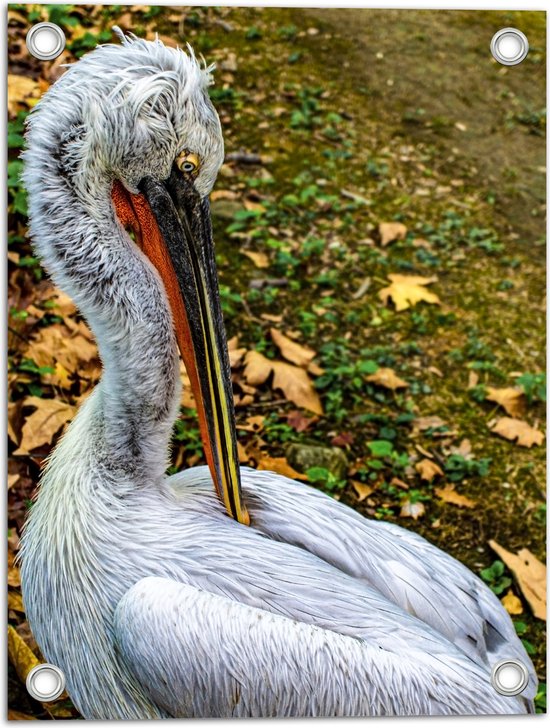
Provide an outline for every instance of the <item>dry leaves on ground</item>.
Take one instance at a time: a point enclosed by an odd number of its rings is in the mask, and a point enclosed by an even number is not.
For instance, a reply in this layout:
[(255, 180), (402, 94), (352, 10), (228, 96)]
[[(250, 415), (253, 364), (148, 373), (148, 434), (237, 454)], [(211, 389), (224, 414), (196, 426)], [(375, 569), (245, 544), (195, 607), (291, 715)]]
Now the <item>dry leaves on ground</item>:
[(415, 521), (425, 513), (425, 507), (423, 503), (419, 501), (413, 502), (409, 500), (405, 500), (402, 504), (400, 514), (401, 517), (408, 517), (413, 518)]
[(403, 223), (397, 222), (383, 222), (379, 224), (378, 230), (380, 237), (381, 246), (386, 246), (392, 242), (405, 239), (407, 232), (407, 228)]
[(375, 488), (369, 485), (363, 483), (359, 481), (351, 479), (351, 484), (356, 493), (358, 502), (362, 502), (364, 500), (374, 492)]
[(269, 267), (270, 263), (269, 258), (266, 253), (247, 250), (241, 250), (240, 252), (251, 260), (257, 268), (264, 269)]
[(257, 470), (272, 471), (292, 479), (308, 480), (308, 477), (304, 474), (298, 472), (288, 463), (285, 457), (271, 457), (263, 454), (257, 465)]
[(437, 496), (445, 502), (456, 506), (468, 508), (473, 508), (476, 506), (476, 502), (466, 496), (462, 495), (455, 491), (455, 487), (451, 483), (442, 488), (435, 488), (434, 491)]
[(392, 300), (398, 312), (413, 306), (420, 302), (425, 302), (431, 304), (440, 304), (440, 298), (435, 294), (424, 287), (438, 280), (436, 276), (430, 278), (415, 276), (407, 276), (399, 274), (389, 274), (388, 277), (392, 284), (379, 291), (379, 297), (386, 306), (390, 299)]
[(319, 397), (308, 375), (302, 368), (283, 362), (270, 360), (257, 351), (248, 351), (245, 358), (244, 377), (249, 384), (256, 386), (264, 383), (273, 372), (273, 388), (281, 390), (286, 398), (298, 406), (309, 410), (319, 415), (323, 415), (323, 408)]
[(76, 406), (54, 399), (45, 399), (34, 396), (27, 396), (23, 403), (23, 407), (31, 406), (36, 409), (31, 415), (27, 417), (22, 429), (22, 435), (19, 447), (14, 454), (27, 454), (31, 451), (43, 445), (51, 443), (60, 428), (73, 418), (76, 410)]
[(32, 669), (41, 663), (22, 638), (17, 632), (13, 626), (8, 625), (8, 656), (23, 684), (25, 684), (27, 676)]
[(431, 482), (436, 477), (443, 476), (444, 474), (442, 469), (434, 462), (428, 458), (424, 458), (418, 462), (415, 466), (416, 471), (420, 474), (421, 479), (427, 482)]
[(525, 396), (522, 390), (512, 387), (499, 389), (488, 386), (486, 399), (496, 403), (503, 407), (506, 412), (512, 417), (520, 417), (525, 414), (526, 408), (526, 403)]
[(529, 448), (534, 445), (539, 446), (544, 442), (544, 434), (539, 430), (531, 426), (523, 420), (505, 417), (502, 417), (491, 427), (491, 431), (508, 440), (512, 441), (516, 441), (517, 445)]
[(546, 621), (546, 565), (540, 561), (526, 548), (521, 549), (517, 554), (508, 551), (493, 540), (489, 540), (489, 545), (515, 576), (522, 593), (529, 604), (535, 617)]
[[(302, 368), (309, 368), (317, 352), (306, 346), (300, 344), (280, 332), (276, 328), (271, 328), (270, 333), (272, 341), (277, 347), (285, 359)], [(315, 373), (322, 373), (322, 370), (318, 369)]]
[(405, 388), (409, 386), (407, 382), (396, 375), (394, 369), (382, 367), (372, 374), (371, 374), (366, 377), (366, 381), (379, 385), (387, 389), (394, 390)]

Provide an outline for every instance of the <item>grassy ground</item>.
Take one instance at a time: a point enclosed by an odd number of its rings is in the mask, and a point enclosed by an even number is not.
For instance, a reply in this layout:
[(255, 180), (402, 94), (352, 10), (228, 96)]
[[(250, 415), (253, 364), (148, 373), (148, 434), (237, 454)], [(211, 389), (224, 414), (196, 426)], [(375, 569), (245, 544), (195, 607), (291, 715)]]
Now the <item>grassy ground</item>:
[[(278, 9), (169, 9), (131, 14), (118, 11), (73, 15), (70, 6), (60, 22), (90, 23), (91, 39), (81, 35), (68, 45), (76, 56), (116, 22), (140, 35), (154, 31), (181, 43), (183, 37), (219, 67), (211, 94), (223, 121), (227, 156), (212, 202), (222, 296), (229, 336), (238, 335), (239, 345), (274, 360), (280, 356), (269, 332), (274, 325), (317, 353), (315, 361), (324, 371), (313, 377), (325, 414), (309, 422), (291, 415), (297, 407), (269, 384), (249, 390), (242, 366), (234, 371), (241, 441), (253, 465), (266, 455), (283, 458), (290, 444), (336, 446), (345, 454), (349, 471), (339, 478), (319, 467), (312, 476), (318, 485), (369, 517), (388, 519), (415, 530), (480, 573), (502, 597), (509, 589), (511, 577), (486, 542), (492, 539), (513, 552), (526, 547), (543, 560), (545, 548), (545, 476), (543, 447), (523, 448), (490, 432), (493, 421), (507, 413), (486, 398), (490, 388), (523, 387), (524, 420), (537, 429), (544, 418), (544, 372), (545, 32), (543, 13), (300, 10)], [(400, 312), (379, 297), (391, 273), (436, 278), (426, 288), (438, 295), (441, 305), (421, 303)], [(492, 61), (487, 47), (494, 30), (513, 24), (529, 36), (531, 52), (521, 67), (505, 69)], [(12, 310), (12, 401), (28, 394), (29, 371), (21, 372), (24, 350), (17, 338), (34, 336), (32, 322), (17, 305)], [(534, 618), (516, 583), (511, 584), (523, 610), (513, 618), (545, 682), (545, 623)], [(10, 472), (25, 471), (10, 498), (11, 527), (20, 530), (26, 500), (35, 485), (40, 456), (12, 460)], [(174, 467), (195, 463), (202, 455), (193, 413), (186, 409), (177, 430)], [(25, 259), (30, 255), (14, 186), (11, 205), (12, 249)], [(379, 368), (390, 368), (409, 385), (392, 391), (367, 380)], [(385, 247), (380, 244), (379, 223), (403, 222), (407, 235)], [(46, 377), (36, 371), (30, 378), (44, 393), (73, 402), (80, 391), (49, 388)], [(34, 275), (33, 265), (18, 258), (11, 281)], [(442, 471), (431, 480), (422, 479), (420, 461), (428, 458)], [(38, 713), (14, 686), (13, 708)], [(437, 493), (448, 483), (454, 486), (460, 506)], [(23, 63), (10, 72), (39, 76), (38, 66)], [(260, 268), (245, 253), (268, 255)], [(12, 621), (24, 635), (22, 615), (11, 612)], [(263, 415), (260, 434), (249, 424)], [(14, 40), (25, 30), (12, 22)]]

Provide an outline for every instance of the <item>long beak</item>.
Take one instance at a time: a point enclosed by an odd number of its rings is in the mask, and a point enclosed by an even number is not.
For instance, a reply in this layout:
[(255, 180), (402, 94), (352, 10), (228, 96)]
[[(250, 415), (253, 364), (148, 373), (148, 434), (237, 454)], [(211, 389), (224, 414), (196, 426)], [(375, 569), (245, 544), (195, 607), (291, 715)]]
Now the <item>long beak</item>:
[(140, 189), (146, 200), (147, 211), (143, 212), (144, 200), (139, 196), (132, 196), (132, 206), (140, 224), (141, 246), (158, 270), (164, 282), (175, 322), (177, 340), (197, 404), (200, 428), (207, 460), (217, 492), (230, 516), (241, 523), (249, 525), (250, 519), (242, 498), (229, 359), (219, 296), (209, 205), (207, 198), (201, 198), (191, 182), (174, 166), (169, 179), (161, 183), (147, 176), (141, 181)]

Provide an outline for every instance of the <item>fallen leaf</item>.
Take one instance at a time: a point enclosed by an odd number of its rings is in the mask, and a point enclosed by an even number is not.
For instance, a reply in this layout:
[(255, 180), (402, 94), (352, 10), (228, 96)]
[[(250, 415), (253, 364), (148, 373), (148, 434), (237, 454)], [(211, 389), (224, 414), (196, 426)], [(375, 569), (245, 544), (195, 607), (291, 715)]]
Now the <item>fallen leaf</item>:
[(461, 507), (469, 508), (473, 508), (476, 506), (476, 502), (467, 497), (458, 493), (454, 489), (454, 485), (448, 484), (443, 488), (435, 488), (434, 490), (435, 494), (445, 502), (451, 504)]
[(250, 259), (254, 264), (257, 268), (264, 269), (269, 267), (270, 263), (269, 258), (266, 253), (247, 250), (241, 250), (241, 253)]
[(51, 443), (54, 437), (63, 425), (72, 419), (77, 407), (55, 399), (43, 399), (39, 397), (29, 396), (23, 401), (23, 406), (33, 406), (36, 410), (25, 420), (22, 430), (22, 436), (19, 448), (15, 452), (15, 454), (27, 454), (32, 450), (40, 446)]
[(24, 684), (29, 673), (33, 668), (41, 663), (12, 625), (8, 625), (8, 656), (15, 669), (20, 680)]
[(525, 414), (526, 408), (526, 402), (523, 390), (512, 387), (508, 387), (499, 389), (488, 386), (486, 399), (496, 403), (503, 407), (506, 412), (512, 417), (520, 417)]
[(298, 432), (303, 432), (307, 430), (311, 425), (318, 421), (318, 417), (306, 417), (300, 410), (294, 410), (287, 414), (287, 424), (291, 427)]
[(372, 374), (368, 375), (366, 378), (367, 381), (377, 384), (391, 390), (395, 390), (408, 387), (408, 383), (404, 380), (398, 377), (393, 369), (382, 367)]
[(8, 490), (12, 488), (19, 480), (20, 478), (20, 474), (16, 473), (14, 474), (8, 474), (7, 481), (8, 486)]
[(416, 520), (420, 517), (425, 513), (425, 508), (423, 503), (419, 501), (413, 503), (409, 500), (407, 500), (402, 503), (400, 514), (401, 517), (410, 517)]
[(8, 112), (10, 116), (16, 116), (17, 112), (27, 105), (28, 108), (30, 99), (38, 99), (41, 93), (39, 83), (33, 79), (26, 76), (12, 74), (8, 74)]
[(469, 372), (468, 378), (467, 389), (469, 390), (475, 388), (479, 381), (479, 376), (475, 371), (471, 370)]
[(397, 312), (404, 310), (421, 302), (425, 302), (431, 304), (439, 304), (440, 300), (438, 296), (425, 288), (426, 285), (438, 281), (436, 276), (428, 278), (416, 276), (406, 276), (399, 274), (388, 274), (391, 284), (379, 291), (379, 297), (387, 306), (389, 299), (393, 300)]
[(365, 484), (359, 481), (353, 479), (350, 481), (357, 495), (357, 499), (360, 503), (373, 493), (375, 489), (371, 486)]
[(250, 458), (245, 447), (238, 441), (237, 442), (237, 450), (239, 463), (243, 464), (249, 462)]
[(239, 368), (238, 367), (243, 357), (247, 351), (245, 347), (238, 347), (238, 336), (233, 336), (228, 342), (228, 349), (230, 365), (231, 369)]
[(307, 367), (315, 356), (316, 352), (308, 347), (303, 346), (292, 340), (274, 328), (270, 328), (271, 339), (280, 351), (283, 357), (294, 364), (301, 367)]
[(546, 622), (546, 565), (540, 561), (526, 548), (521, 549), (517, 554), (508, 551), (493, 540), (489, 540), (489, 545), (512, 572), (517, 580), (522, 593), (532, 609), (534, 616)]
[(509, 590), (505, 596), (501, 600), (502, 604), (506, 610), (510, 615), (518, 615), (523, 613), (523, 607), (520, 599), (514, 594), (512, 590)]
[(380, 241), (382, 246), (386, 246), (392, 242), (405, 239), (407, 232), (407, 228), (403, 223), (397, 222), (381, 222), (378, 228), (380, 236)]
[(8, 709), (8, 721), (32, 720), (36, 720), (35, 716), (28, 715), (19, 711)]
[(245, 431), (255, 432), (256, 433), (261, 432), (264, 426), (265, 417), (262, 415), (258, 415), (254, 416), (248, 417), (245, 424), (237, 424), (237, 429)]
[(282, 362), (269, 360), (257, 351), (248, 351), (245, 358), (244, 377), (249, 384), (256, 385), (263, 384), (273, 372), (273, 388), (282, 390), (286, 398), (298, 406), (320, 415), (324, 414), (319, 396), (313, 386), (312, 382), (305, 371), (299, 367)]
[(18, 612), (25, 613), (25, 609), (23, 603), (22, 597), (20, 593), (15, 591), (10, 590), (8, 593), (8, 609)]
[(441, 468), (434, 462), (428, 458), (424, 458), (415, 465), (415, 468), (420, 475), (421, 479), (425, 481), (430, 482), (437, 476), (443, 476), (444, 474)]
[(419, 417), (414, 419), (413, 423), (414, 427), (420, 431), (431, 429), (435, 429), (446, 426), (448, 424), (438, 416), (426, 416), (424, 417)]
[(287, 461), (285, 457), (278, 457), (280, 458), (265, 456), (262, 455), (262, 459), (258, 461), (257, 470), (272, 471), (292, 479), (308, 480), (307, 476), (295, 470)]
[(517, 441), (518, 445), (529, 448), (535, 445), (539, 446), (543, 443), (544, 439), (543, 433), (521, 420), (505, 417), (499, 419), (491, 429), (491, 431), (506, 439), (513, 441)]

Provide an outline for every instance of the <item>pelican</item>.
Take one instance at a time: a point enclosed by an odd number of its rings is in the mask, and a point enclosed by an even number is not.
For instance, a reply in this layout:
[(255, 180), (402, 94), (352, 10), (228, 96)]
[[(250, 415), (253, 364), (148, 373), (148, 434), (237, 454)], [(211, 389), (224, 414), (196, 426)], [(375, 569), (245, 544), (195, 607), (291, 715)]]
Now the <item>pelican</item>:
[[(349, 716), (447, 714), (500, 714), (532, 712), (537, 683), (533, 667), (500, 601), (469, 569), (417, 535), (392, 524), (368, 520), (321, 492), (278, 475), (238, 467), (230, 375), (217, 283), (208, 198), (224, 156), (220, 122), (207, 94), (211, 70), (186, 51), (120, 34), (121, 43), (100, 46), (70, 67), (45, 95), (30, 116), (24, 178), (29, 196), (31, 236), (36, 250), (55, 283), (71, 295), (96, 336), (103, 367), (101, 381), (83, 404), (50, 458), (24, 532), (22, 544), (22, 584), (28, 618), (45, 659), (63, 670), (72, 702), (87, 720), (188, 717)], [(180, 395), (178, 347), (185, 363), (196, 399), (208, 465), (166, 477), (168, 453)], [(496, 661), (518, 658), (529, 670), (529, 682), (521, 696), (503, 696), (492, 687), (491, 671)]]

